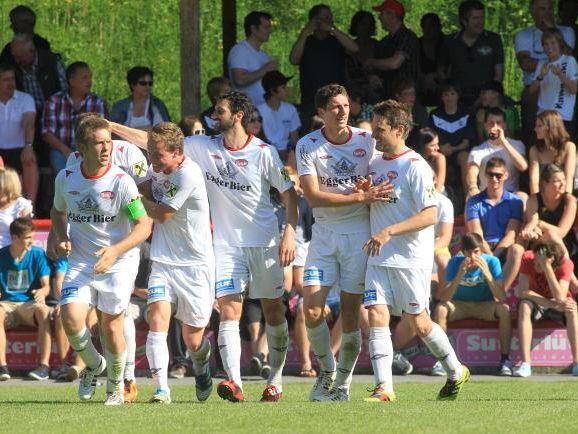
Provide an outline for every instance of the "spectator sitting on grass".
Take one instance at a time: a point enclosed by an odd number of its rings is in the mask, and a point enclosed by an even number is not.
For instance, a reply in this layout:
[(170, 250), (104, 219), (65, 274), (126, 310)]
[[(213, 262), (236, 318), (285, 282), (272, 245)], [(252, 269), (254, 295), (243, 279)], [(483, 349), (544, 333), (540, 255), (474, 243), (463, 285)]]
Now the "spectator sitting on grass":
[(573, 275), (574, 263), (565, 255), (563, 246), (555, 241), (547, 240), (537, 240), (530, 249), (523, 254), (519, 278), (519, 293), (520, 303), (518, 309), (518, 326), (522, 363), (514, 372), (514, 377), (531, 377), (531, 365), (532, 329), (533, 323), (541, 319), (547, 319), (560, 321), (566, 325), (573, 360), (572, 375), (578, 376), (578, 340), (577, 331), (578, 327), (577, 306), (569, 290), (569, 283)]
[[(447, 330), (447, 321), (456, 321), (462, 319), (477, 319), (487, 321), (494, 321), (498, 319), (501, 355), (499, 374), (508, 376), (512, 376), (512, 364), (509, 358), (509, 353), (512, 328), (509, 308), (506, 302), (506, 294), (502, 287), (501, 282), (502, 275), (500, 261), (494, 256), (482, 252), (483, 240), (479, 234), (471, 232), (464, 235), (461, 242), (463, 255), (453, 257), (449, 262), (445, 274), (446, 286), (439, 291), (441, 302), (436, 306), (434, 316), (441, 328)], [(445, 375), (443, 368), (439, 362), (432, 368), (432, 375)]]
[(5, 330), (22, 325), (38, 328), (38, 338), (39, 366), (27, 375), (32, 378), (38, 380), (45, 380), (49, 378), (48, 368), (51, 346), (51, 334), (50, 320), (51, 310), (44, 302), (50, 291), (49, 279), (50, 270), (47, 258), (43, 250), (39, 247), (33, 246), (35, 227), (31, 220), (26, 218), (17, 218), (10, 225), (10, 235), (13, 242), (0, 250), (0, 381), (4, 381), (10, 379), (6, 358), (6, 337)]

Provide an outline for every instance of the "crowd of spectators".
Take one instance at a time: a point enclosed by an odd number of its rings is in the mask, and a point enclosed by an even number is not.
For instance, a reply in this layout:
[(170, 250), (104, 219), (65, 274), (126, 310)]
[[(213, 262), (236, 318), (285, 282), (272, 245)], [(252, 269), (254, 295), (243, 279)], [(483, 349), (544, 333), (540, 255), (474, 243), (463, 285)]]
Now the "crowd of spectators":
[[(457, 9), (459, 31), (445, 35), (439, 15), (431, 11), (420, 18), (421, 38), (405, 25), (406, 8), (399, 0), (385, 0), (370, 11), (355, 12), (348, 30), (336, 28), (333, 18), (337, 11), (322, 3), (311, 8), (288, 56), (291, 63), (299, 68), (300, 104), (291, 105), (287, 82), (296, 79), (279, 71), (279, 61), (266, 53), (264, 45), (275, 32), (271, 13), (254, 10), (243, 19), (246, 39), (235, 45), (227, 55), (228, 77), (213, 77), (205, 88), (212, 105), (201, 113), (185, 116), (180, 124), (186, 135), (215, 135), (212, 116), (217, 99), (233, 88), (246, 93), (256, 106), (246, 131), (265, 140), (277, 149), (300, 194), (293, 149), (299, 137), (320, 125), (313, 106), (316, 89), (332, 82), (347, 86), (350, 108), (349, 125), (369, 130), (373, 104), (391, 97), (410, 106), (415, 124), (406, 142), (431, 164), (439, 199), (433, 286), (436, 305), (434, 318), (446, 329), (449, 321), (465, 318), (498, 321), (502, 356), (500, 374), (526, 376), (531, 374), (530, 346), (533, 321), (543, 317), (564, 320), (572, 349), (574, 375), (578, 375), (576, 304), (571, 293), (578, 288), (573, 269), (578, 253), (578, 243), (573, 229), (578, 183), (576, 152), (578, 71), (576, 39), (578, 4), (575, 0), (560, 0), (557, 20), (552, 0), (531, 0), (527, 3), (534, 25), (519, 31), (513, 42), (524, 85), (521, 95), (506, 95), (502, 82), (510, 72), (504, 65), (504, 46), (512, 43), (485, 28), (485, 5), (479, 0), (463, 0)], [(35, 13), (27, 6), (18, 6), (9, 13), (14, 36), (0, 54), (0, 155), (6, 168), (0, 171), (0, 249), (22, 239), (33, 228), (11, 227), (12, 222), (28, 216), (47, 217), (49, 200), (38, 195), (41, 173), (58, 174), (75, 148), (74, 127), (81, 114), (94, 112), (116, 123), (146, 131), (159, 122), (171, 120), (164, 102), (152, 93), (155, 74), (150, 66), (135, 66), (127, 71), (128, 96), (109, 107), (102, 97), (91, 92), (92, 76), (89, 64), (77, 60), (65, 66), (60, 55), (53, 52), (48, 41), (34, 32)], [(287, 306), (296, 316), (296, 340), (303, 359), (301, 376), (316, 375), (309, 358), (301, 304), (297, 301), (302, 283), (304, 256), (286, 274)], [(259, 305), (246, 307), (246, 337), (251, 343), (253, 372), (266, 376), (267, 356)], [(518, 278), (520, 303), (518, 316), (523, 363), (515, 370), (509, 358), (512, 319), (506, 296)], [(188, 365), (180, 336), (180, 326), (176, 320), (169, 333), (173, 358), (172, 377), (184, 376)], [(25, 302), (43, 303), (34, 295), (45, 291), (44, 278), (38, 288), (27, 288), (28, 300), (15, 298), (1, 281), (0, 319), (18, 316), (5, 303)], [(21, 323), (40, 327), (40, 369), (47, 365), (45, 311), (37, 308), (19, 317)], [(449, 250), (455, 216), (463, 214), (466, 231), (458, 256), (451, 257)], [(302, 198), (299, 243), (306, 246), (312, 224), (306, 201)], [(337, 324), (335, 340), (339, 340), (339, 308), (327, 303), (328, 318)], [(388, 34), (381, 40), (375, 39), (377, 21)], [(58, 355), (64, 364), (68, 356), (64, 339)], [(74, 377), (61, 368), (59, 377)], [(21, 254), (13, 248), (3, 256)], [(6, 363), (0, 351), (0, 366)], [(51, 194), (41, 187), (41, 195)], [(437, 365), (432, 373), (442, 373)], [(6, 346), (0, 335), (0, 347)]]

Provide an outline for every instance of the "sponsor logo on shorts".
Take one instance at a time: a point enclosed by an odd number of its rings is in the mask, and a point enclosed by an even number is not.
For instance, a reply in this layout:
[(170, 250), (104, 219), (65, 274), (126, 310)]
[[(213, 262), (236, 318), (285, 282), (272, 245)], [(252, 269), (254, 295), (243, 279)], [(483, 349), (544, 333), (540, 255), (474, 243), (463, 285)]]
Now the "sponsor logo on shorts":
[(234, 280), (231, 278), (227, 278), (229, 279), (224, 279), (216, 282), (215, 285), (215, 289), (217, 293), (229, 290), (233, 290), (235, 288), (234, 284)]
[(304, 281), (323, 281), (323, 270), (315, 269), (308, 269), (304, 271)]
[(163, 285), (158, 285), (160, 286), (156, 286), (148, 288), (148, 298), (151, 299), (157, 298), (161, 298), (165, 296), (165, 286)]
[(111, 191), (103, 191), (100, 193), (100, 197), (104, 199), (111, 199), (111, 200), (115, 197), (115, 193)]
[(366, 155), (366, 151), (364, 149), (360, 148), (353, 150), (353, 155), (360, 158), (365, 156)]
[(366, 303), (373, 302), (377, 301), (377, 291), (374, 289), (366, 289), (364, 293), (364, 297), (363, 302)]
[(63, 300), (73, 298), (77, 298), (78, 296), (78, 287), (67, 287), (62, 289), (61, 294), (61, 299)]

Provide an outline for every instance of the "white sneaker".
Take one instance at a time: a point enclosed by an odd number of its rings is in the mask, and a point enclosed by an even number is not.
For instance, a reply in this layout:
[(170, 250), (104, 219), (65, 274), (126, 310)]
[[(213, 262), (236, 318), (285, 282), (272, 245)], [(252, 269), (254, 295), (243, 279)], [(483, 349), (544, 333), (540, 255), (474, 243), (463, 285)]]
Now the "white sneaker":
[(111, 393), (107, 393), (107, 398), (104, 404), (106, 406), (124, 405), (124, 390), (122, 389), (118, 389)]
[(516, 377), (530, 377), (532, 374), (531, 369), (531, 365), (525, 362), (522, 362), (519, 367), (517, 367), (514, 371), (513, 376)]
[(430, 375), (435, 376), (446, 376), (447, 374), (441, 363), (442, 362), (437, 361), (433, 366), (430, 372)]
[(329, 372), (325, 371), (321, 371), (318, 377), (314, 386), (309, 395), (309, 401), (325, 401), (330, 400), (330, 392), (332, 388), (336, 375), (336, 371)]
[(349, 391), (347, 388), (343, 387), (338, 387), (336, 388), (332, 388), (329, 393), (329, 400), (332, 401), (348, 401), (350, 400), (350, 396)]
[(97, 376), (101, 374), (106, 368), (106, 361), (104, 357), (100, 356), (101, 361), (99, 366), (95, 369), (91, 369), (87, 367), (81, 372), (80, 376), (80, 380), (78, 393), (80, 400), (84, 401), (89, 400), (92, 398), (95, 392), (97, 384)]

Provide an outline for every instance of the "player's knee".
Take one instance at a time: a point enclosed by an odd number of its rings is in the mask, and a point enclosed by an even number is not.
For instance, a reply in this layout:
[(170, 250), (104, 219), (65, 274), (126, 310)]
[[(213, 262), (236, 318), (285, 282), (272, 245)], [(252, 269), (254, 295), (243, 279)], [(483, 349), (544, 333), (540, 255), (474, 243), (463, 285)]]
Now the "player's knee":
[(526, 300), (522, 300), (519, 304), (518, 309), (518, 317), (521, 319), (529, 319), (530, 316), (532, 311), (532, 303)]
[(500, 319), (506, 320), (510, 320), (510, 310), (509, 306), (505, 303), (498, 303), (496, 307), (496, 316)]
[(305, 318), (308, 323), (320, 323), (323, 319), (323, 308), (320, 307), (315, 305), (309, 305), (305, 306), (304, 304), (303, 310)]
[(44, 305), (45, 306), (40, 306), (36, 309), (34, 314), (35, 318), (38, 323), (42, 322), (46, 322), (50, 320), (50, 309), (49, 307)]

